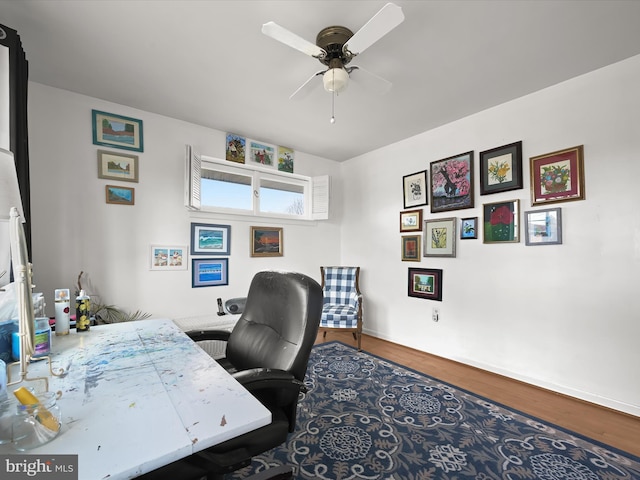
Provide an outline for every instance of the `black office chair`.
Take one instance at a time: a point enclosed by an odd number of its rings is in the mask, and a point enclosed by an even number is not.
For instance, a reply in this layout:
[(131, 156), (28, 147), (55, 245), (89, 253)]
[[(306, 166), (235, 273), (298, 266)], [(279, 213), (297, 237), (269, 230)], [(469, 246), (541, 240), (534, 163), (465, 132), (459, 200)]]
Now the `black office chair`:
[[(272, 412), (272, 422), (263, 427), (222, 443), (155, 471), (141, 478), (156, 479), (221, 479), (226, 474), (250, 465), (252, 457), (276, 447), (285, 442), (288, 436), (295, 428), (297, 405), (300, 392), (305, 390), (303, 383), (311, 350), (315, 342), (322, 311), (322, 289), (314, 279), (299, 273), (266, 271), (257, 273), (252, 280), (243, 313), (231, 332), (207, 330), (186, 332), (194, 341), (213, 340), (223, 340), (227, 342), (225, 357), (218, 360), (233, 376)], [(262, 472), (250, 478), (254, 480), (293, 479), (290, 467), (279, 467)]]

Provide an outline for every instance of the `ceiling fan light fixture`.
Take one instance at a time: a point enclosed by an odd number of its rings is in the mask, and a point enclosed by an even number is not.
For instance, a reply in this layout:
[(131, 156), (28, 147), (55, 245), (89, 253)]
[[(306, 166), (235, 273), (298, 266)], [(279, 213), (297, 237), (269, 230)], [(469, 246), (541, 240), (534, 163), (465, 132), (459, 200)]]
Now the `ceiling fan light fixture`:
[(349, 79), (349, 75), (344, 68), (340, 67), (341, 68), (331, 68), (326, 71), (323, 75), (323, 81), (324, 89), (328, 92), (332, 92), (339, 93), (346, 89)]

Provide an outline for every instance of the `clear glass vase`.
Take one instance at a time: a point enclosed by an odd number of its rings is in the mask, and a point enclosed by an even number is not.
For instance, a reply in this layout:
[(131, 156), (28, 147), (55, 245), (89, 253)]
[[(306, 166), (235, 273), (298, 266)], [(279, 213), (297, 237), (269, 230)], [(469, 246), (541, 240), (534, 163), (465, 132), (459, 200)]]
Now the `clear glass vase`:
[(59, 397), (56, 393), (50, 392), (36, 394), (40, 403), (28, 405), (18, 404), (16, 407), (16, 412), (12, 422), (12, 441), (15, 448), (21, 451), (32, 449), (45, 444), (57, 437), (61, 430), (62, 425), (61, 418), (61, 411), (57, 401)]

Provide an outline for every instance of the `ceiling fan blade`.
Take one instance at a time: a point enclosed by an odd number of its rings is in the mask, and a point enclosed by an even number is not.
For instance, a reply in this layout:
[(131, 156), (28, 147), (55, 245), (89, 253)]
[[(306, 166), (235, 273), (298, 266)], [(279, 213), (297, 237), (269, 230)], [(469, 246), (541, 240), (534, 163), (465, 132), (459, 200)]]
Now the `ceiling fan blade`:
[(385, 79), (369, 71), (355, 65), (348, 68), (347, 69), (350, 75), (350, 79), (368, 92), (381, 95), (387, 93), (392, 87), (392, 83)]
[(323, 58), (326, 56), (326, 52), (321, 48), (297, 35), (274, 22), (268, 22), (262, 25), (262, 33), (307, 55), (317, 58)]
[(295, 98), (297, 100), (305, 97), (315, 86), (312, 81), (315, 77), (323, 75), (327, 70), (323, 70), (315, 73), (298, 88), (289, 98), (290, 100)]
[(343, 47), (343, 52), (349, 51), (354, 56), (361, 53), (404, 21), (404, 16), (402, 8), (392, 3), (388, 3), (379, 11), (361, 28), (349, 39)]

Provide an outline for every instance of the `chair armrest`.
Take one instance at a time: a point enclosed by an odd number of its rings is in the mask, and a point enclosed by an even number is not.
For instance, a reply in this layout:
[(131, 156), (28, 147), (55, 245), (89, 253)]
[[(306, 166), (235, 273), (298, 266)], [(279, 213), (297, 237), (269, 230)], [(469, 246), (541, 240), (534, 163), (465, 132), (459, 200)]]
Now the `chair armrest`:
[(211, 340), (228, 341), (231, 332), (224, 330), (194, 330), (186, 332), (186, 333), (190, 338), (196, 342), (201, 341)]
[(233, 373), (233, 377), (249, 391), (254, 391), (266, 389), (299, 391), (306, 392), (306, 388), (302, 382), (298, 380), (290, 373), (284, 370), (264, 368), (254, 368)]
[(361, 293), (357, 293), (353, 292), (350, 297), (350, 303), (354, 308), (358, 309), (361, 303), (363, 296)]

